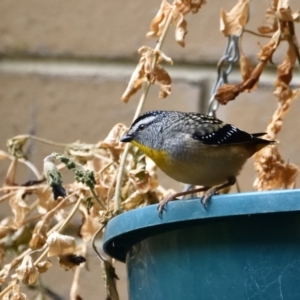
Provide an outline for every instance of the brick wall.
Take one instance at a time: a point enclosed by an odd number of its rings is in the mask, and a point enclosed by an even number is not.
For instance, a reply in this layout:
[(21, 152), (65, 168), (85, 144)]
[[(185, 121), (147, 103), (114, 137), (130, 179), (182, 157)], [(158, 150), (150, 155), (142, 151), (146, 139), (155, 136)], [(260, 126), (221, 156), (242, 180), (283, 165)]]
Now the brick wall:
[[(129, 104), (122, 103), (120, 99), (138, 59), (137, 50), (142, 45), (155, 46), (155, 39), (147, 40), (144, 35), (148, 30), (150, 22), (160, 5), (160, 0), (146, 1), (107, 1), (85, 0), (81, 1), (39, 0), (16, 1), (2, 0), (0, 4), (0, 115), (0, 149), (5, 149), (6, 140), (18, 134), (29, 133), (59, 142), (72, 142), (78, 140), (95, 143), (105, 137), (112, 126), (118, 121), (130, 125), (140, 94), (133, 97)], [(174, 28), (170, 29), (163, 51), (174, 60), (174, 67), (167, 66), (173, 80), (172, 95), (164, 100), (157, 99), (157, 88), (152, 88), (144, 110), (157, 109), (172, 109), (188, 111), (199, 111), (209, 99), (211, 86), (216, 78), (216, 65), (224, 50), (227, 41), (219, 31), (219, 20), (220, 2), (209, 1), (198, 14), (188, 16), (188, 32), (185, 49), (178, 46), (174, 40)], [(277, 104), (272, 94), (273, 85), (276, 75), (271, 65), (267, 73), (262, 77), (259, 89), (253, 93), (240, 95), (237, 100), (219, 109), (217, 116), (222, 119), (250, 132), (264, 131)], [(279, 137), (281, 143), (279, 147), (285, 159), (300, 165), (299, 144), (297, 137), (299, 101), (295, 101), (284, 123), (283, 130)], [(104, 299), (104, 292), (100, 269), (95, 267), (98, 263), (93, 252), (89, 252), (95, 263), (90, 264), (91, 271), (85, 274), (82, 294), (84, 299)], [(53, 272), (44, 280), (52, 284), (54, 290), (68, 298), (68, 286), (64, 281), (71, 280), (72, 274), (60, 271), (59, 277)], [(254, 30), (261, 24), (268, 1), (253, 1), (251, 5), (249, 28)], [(31, 143), (30, 159), (40, 167), (43, 158), (56, 149)], [(251, 190), (254, 177), (253, 164), (250, 160), (239, 179), (243, 191)], [(255, 60), (255, 55), (259, 50), (258, 41), (264, 43), (263, 39), (248, 34), (244, 35), (245, 51)], [(119, 272), (121, 278), (120, 291), (122, 299), (126, 299), (125, 272), (122, 266)], [(274, 57), (275, 62), (281, 61), (286, 48), (284, 44)], [(228, 10), (235, 4), (235, 0), (222, 1), (222, 6)], [(179, 184), (164, 178), (165, 184), (169, 187), (181, 188)], [(6, 174), (7, 162), (1, 163), (0, 172), (1, 179)], [(235, 69), (230, 78), (232, 83), (240, 80), (239, 74)], [(292, 0), (291, 7), (300, 9), (297, 0)], [(31, 175), (23, 171), (22, 176), (27, 179)], [(293, 81), (299, 85), (299, 74)], [(299, 37), (300, 29), (298, 25), (296, 29)]]

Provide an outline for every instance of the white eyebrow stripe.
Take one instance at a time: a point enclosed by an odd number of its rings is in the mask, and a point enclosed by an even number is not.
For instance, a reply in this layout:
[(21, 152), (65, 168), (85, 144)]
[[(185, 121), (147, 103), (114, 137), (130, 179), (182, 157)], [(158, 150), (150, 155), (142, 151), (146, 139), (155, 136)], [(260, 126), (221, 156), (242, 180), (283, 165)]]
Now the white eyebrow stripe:
[(146, 124), (146, 125), (150, 123), (155, 119), (156, 119), (157, 116), (155, 115), (150, 115), (146, 117), (145, 117), (137, 122), (133, 127), (133, 130), (135, 130), (142, 124)]

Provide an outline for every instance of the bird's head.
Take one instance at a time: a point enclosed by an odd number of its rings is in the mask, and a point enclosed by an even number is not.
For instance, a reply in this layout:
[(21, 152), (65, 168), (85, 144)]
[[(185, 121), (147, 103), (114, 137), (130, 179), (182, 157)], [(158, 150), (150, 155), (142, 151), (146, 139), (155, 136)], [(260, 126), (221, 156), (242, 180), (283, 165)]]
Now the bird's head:
[(165, 123), (163, 120), (167, 112), (161, 111), (151, 111), (146, 113), (145, 113), (137, 118), (132, 124), (129, 130), (120, 140), (122, 142), (131, 142), (132, 144), (137, 146), (146, 152), (143, 148), (147, 148), (159, 150), (161, 144), (161, 140), (164, 129)]

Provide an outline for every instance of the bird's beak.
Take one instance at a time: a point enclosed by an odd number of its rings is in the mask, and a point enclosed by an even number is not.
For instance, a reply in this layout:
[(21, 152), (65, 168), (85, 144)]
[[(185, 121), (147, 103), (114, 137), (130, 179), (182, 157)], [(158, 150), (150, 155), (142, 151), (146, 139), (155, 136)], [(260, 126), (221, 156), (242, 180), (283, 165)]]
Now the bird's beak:
[(124, 135), (120, 140), (120, 141), (125, 143), (126, 142), (131, 142), (133, 139), (134, 138), (133, 135), (131, 135), (127, 133), (127, 134)]

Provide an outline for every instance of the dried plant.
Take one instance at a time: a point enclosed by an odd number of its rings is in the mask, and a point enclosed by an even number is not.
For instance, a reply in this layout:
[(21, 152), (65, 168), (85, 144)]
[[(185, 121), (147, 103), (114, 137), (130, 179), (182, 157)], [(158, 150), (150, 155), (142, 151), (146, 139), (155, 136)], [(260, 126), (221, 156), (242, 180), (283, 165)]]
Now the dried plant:
[[(30, 135), (21, 135), (14, 137), (7, 142), (9, 152), (0, 151), (0, 160), (11, 160), (1, 192), (0, 204), (8, 200), (12, 214), (0, 221), (0, 259), (2, 266), (0, 273), (0, 283), (4, 288), (0, 294), (0, 299), (28, 299), (26, 295), (20, 291), (20, 284), (32, 285), (37, 283), (40, 275), (53, 266), (47, 257), (57, 257), (60, 266), (65, 270), (76, 269), (70, 292), (70, 299), (79, 299), (81, 266), (85, 261), (87, 245), (92, 241), (94, 249), (98, 253), (94, 243), (95, 237), (102, 234), (103, 229), (109, 220), (117, 214), (139, 207), (155, 203), (172, 192), (161, 186), (157, 178), (156, 166), (137, 149), (119, 141), (127, 129), (124, 124), (116, 124), (104, 140), (93, 144), (74, 143), (68, 144), (60, 144)], [(257, 29), (261, 35), (273, 34), (269, 42), (262, 46), (258, 56), (259, 63), (252, 69), (250, 59), (243, 53), (240, 43), (241, 60), (240, 60), (242, 83), (235, 85), (226, 84), (220, 87), (215, 97), (222, 105), (234, 99), (242, 92), (251, 92), (258, 84), (259, 78), (281, 42), (286, 41), (290, 46), (282, 63), (277, 66), (277, 77), (274, 94), (278, 101), (278, 108), (274, 113), (267, 130), (268, 137), (273, 140), (282, 127), (282, 119), (289, 109), (292, 101), (298, 96), (300, 88), (292, 90), (290, 84), (295, 65), (299, 57), (298, 45), (294, 31), (293, 22), (299, 22), (299, 12), (292, 13), (287, 1), (273, 0), (266, 13), (266, 22)], [(166, 98), (171, 92), (171, 77), (163, 67), (162, 62), (172, 63), (172, 59), (162, 52), (161, 48), (169, 26), (175, 25), (175, 40), (181, 46), (185, 45), (184, 39), (187, 33), (186, 13), (197, 13), (205, 1), (201, 0), (175, 0), (172, 4), (163, 0), (160, 9), (152, 21), (147, 37), (159, 39), (154, 49), (143, 45), (138, 51), (141, 57), (125, 91), (121, 99), (126, 103), (144, 84), (144, 89), (134, 117), (135, 119), (140, 113), (151, 85), (155, 84), (159, 86), (159, 97)], [(255, 165), (258, 175), (255, 185), (256, 189), (293, 188), (299, 168), (283, 161), (276, 146), (262, 149), (255, 157)], [(250, 0), (240, 0), (229, 13), (221, 9), (221, 30), (225, 36), (232, 35), (242, 36), (247, 31), (246, 26)], [(64, 148), (63, 153), (53, 153), (45, 158), (43, 175), (27, 158), (24, 147), (30, 139)], [(108, 296), (114, 300), (119, 299), (115, 283), (118, 277), (110, 260), (103, 259), (102, 265)], [(62, 233), (76, 212), (83, 216), (79, 229), (79, 239)], [(16, 182), (17, 168), (18, 164), (25, 164), (36, 176), (35, 180), (22, 184)], [(19, 255), (9, 262), (4, 262), (8, 244), (16, 250)], [(74, 182), (64, 183), (60, 171), (66, 168), (74, 174)], [(21, 232), (24, 238), (22, 242), (14, 236), (15, 232)]]
[[(300, 10), (293, 13), (289, 5), (289, 1), (273, 0), (266, 12), (264, 24), (257, 29), (261, 35), (272, 34), (268, 43), (261, 47), (260, 52), (256, 55), (259, 61), (253, 70), (250, 61), (242, 52), (240, 63), (242, 77), (243, 81), (238, 85), (226, 84), (220, 87), (215, 97), (221, 104), (225, 104), (234, 99), (242, 92), (251, 92), (257, 85), (260, 77), (268, 63), (272, 62), (272, 58), (280, 43), (284, 42), (288, 42), (288, 50), (282, 63), (277, 65), (277, 77), (274, 94), (278, 101), (278, 106), (271, 119), (270, 123), (267, 128), (267, 138), (274, 140), (281, 129), (283, 118), (288, 111), (293, 100), (296, 99), (300, 92), (300, 88), (292, 90), (290, 86), (296, 62), (300, 63), (299, 46), (294, 29), (294, 22), (300, 22)], [(271, 147), (267, 147), (255, 154), (255, 166), (258, 176), (254, 183), (254, 187), (259, 190), (268, 190), (282, 188), (294, 188), (296, 184), (296, 178), (299, 172), (299, 168), (293, 164), (285, 163), (278, 151), (278, 147), (275, 145)], [(222, 20), (224, 20), (223, 15), (226, 15), (226, 20), (230, 20), (227, 26), (221, 24), (221, 29), (224, 28), (224, 34), (242, 34), (242, 28), (246, 25), (245, 21), (248, 13), (247, 6), (250, 2), (245, 0), (238, 3), (229, 14), (222, 13)]]

